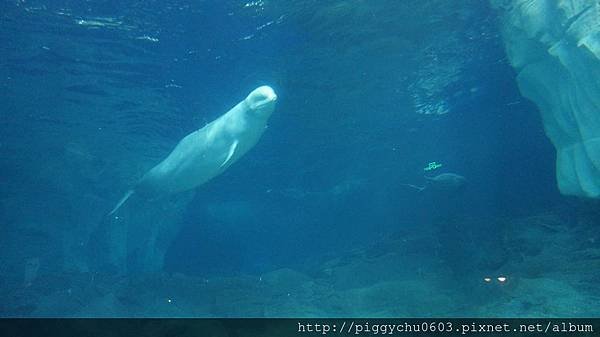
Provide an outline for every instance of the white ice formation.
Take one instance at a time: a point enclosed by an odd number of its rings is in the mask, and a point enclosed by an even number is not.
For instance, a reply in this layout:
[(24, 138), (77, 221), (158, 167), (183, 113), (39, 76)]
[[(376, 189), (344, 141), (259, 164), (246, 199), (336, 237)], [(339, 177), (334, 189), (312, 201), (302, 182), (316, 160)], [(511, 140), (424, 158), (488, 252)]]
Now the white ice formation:
[(558, 186), (562, 194), (600, 199), (600, 3), (596, 0), (491, 0), (494, 7), (500, 11), (502, 33), (508, 58), (511, 64), (517, 72), (517, 80), (521, 93), (535, 103), (540, 111), (546, 133), (556, 148), (557, 154), (556, 166)]

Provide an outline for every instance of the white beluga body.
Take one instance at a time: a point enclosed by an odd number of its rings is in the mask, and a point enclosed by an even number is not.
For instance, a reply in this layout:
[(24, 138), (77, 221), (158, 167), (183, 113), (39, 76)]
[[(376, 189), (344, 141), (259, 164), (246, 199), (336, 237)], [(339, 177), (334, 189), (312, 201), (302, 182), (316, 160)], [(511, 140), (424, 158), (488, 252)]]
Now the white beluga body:
[(230, 110), (212, 122), (184, 137), (166, 158), (146, 173), (132, 189), (130, 189), (109, 214), (114, 214), (134, 193), (153, 196), (170, 194), (192, 189), (201, 185), (223, 172), (234, 163), (256, 144), (266, 129), (267, 121), (274, 110), (277, 97), (273, 89), (268, 86), (261, 86), (253, 91), (243, 100)]

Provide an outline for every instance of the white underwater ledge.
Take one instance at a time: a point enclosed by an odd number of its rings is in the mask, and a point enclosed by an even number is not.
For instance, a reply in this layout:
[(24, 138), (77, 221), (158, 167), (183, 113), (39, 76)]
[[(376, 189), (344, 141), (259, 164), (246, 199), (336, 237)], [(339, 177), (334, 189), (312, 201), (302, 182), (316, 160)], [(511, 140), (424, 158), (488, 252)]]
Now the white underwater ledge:
[(545, 131), (557, 150), (557, 184), (562, 194), (575, 196), (593, 198), (600, 198), (600, 4), (595, 0), (490, 0), (493, 6), (500, 11), (502, 33), (508, 58), (511, 64), (518, 73), (517, 80), (521, 93), (537, 105), (541, 113)]

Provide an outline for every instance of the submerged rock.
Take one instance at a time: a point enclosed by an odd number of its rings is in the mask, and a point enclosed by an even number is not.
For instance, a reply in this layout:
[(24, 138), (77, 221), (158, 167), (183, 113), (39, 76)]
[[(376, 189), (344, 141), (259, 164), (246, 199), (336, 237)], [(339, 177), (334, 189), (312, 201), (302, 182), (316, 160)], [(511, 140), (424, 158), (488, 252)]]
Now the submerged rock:
[(502, 21), (502, 33), (509, 61), (517, 72), (517, 80), (521, 93), (532, 101), (539, 107), (546, 134), (557, 150), (556, 169), (558, 187), (563, 194), (600, 199), (600, 95), (600, 13), (600, 4), (594, 0), (575, 1), (571, 0), (540, 1), (520, 0), (491, 0), (492, 4), (500, 10)]

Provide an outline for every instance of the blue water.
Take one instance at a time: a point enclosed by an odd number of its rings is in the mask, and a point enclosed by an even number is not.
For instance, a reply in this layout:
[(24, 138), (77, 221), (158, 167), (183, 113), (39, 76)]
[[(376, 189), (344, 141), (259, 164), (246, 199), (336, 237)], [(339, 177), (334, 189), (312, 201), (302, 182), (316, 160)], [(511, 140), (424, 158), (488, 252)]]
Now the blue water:
[[(7, 300), (0, 308), (1, 316), (255, 316), (376, 314), (381, 315), (565, 315), (598, 313), (584, 301), (558, 304), (523, 298), (528, 280), (507, 289), (484, 287), (482, 276), (509, 273), (511, 277), (540, 281), (540, 292), (551, 279), (575, 286), (578, 274), (562, 275), (556, 269), (539, 267), (547, 251), (535, 242), (571, 242), (589, 236), (597, 206), (562, 197), (556, 189), (553, 147), (545, 136), (537, 107), (521, 96), (515, 82), (516, 74), (506, 59), (495, 13), (484, 1), (259, 1), (15, 1), (0, 2), (0, 103), (0, 220), (1, 292)], [(134, 200), (114, 219), (105, 215), (136, 180), (168, 154), (182, 137), (220, 116), (259, 85), (271, 85), (278, 94), (277, 107), (260, 142), (226, 172), (194, 190), (153, 200)], [(409, 275), (445, 277), (457, 287), (429, 288), (430, 293), (453, 298), (453, 304), (442, 310), (436, 301), (403, 312), (382, 301), (333, 301), (353, 291), (373, 291), (384, 282), (412, 280)], [(404, 184), (425, 185), (424, 174), (457, 173), (468, 179), (465, 190), (445, 192), (419, 191)], [(354, 263), (359, 274), (366, 255), (369, 265), (390, 269), (388, 256), (403, 255), (388, 276), (367, 275), (356, 284), (340, 282)], [(277, 294), (289, 291), (277, 276), (282, 271), (304, 274), (286, 278), (302, 281), (303, 301), (289, 304)], [(164, 284), (175, 284), (182, 302), (174, 312), (165, 301), (151, 302), (149, 293), (164, 291)], [(252, 299), (230, 307), (222, 304), (234, 289)], [(584, 297), (598, 289), (588, 283), (599, 277), (587, 274), (578, 289)], [(245, 281), (264, 278), (270, 281), (271, 297)], [(206, 308), (194, 302), (197, 293), (212, 299)], [(465, 287), (482, 287), (471, 303)], [(422, 169), (433, 161), (444, 165), (430, 173)], [(536, 235), (537, 217), (543, 218), (542, 238)], [(576, 259), (582, 247), (564, 247)], [(324, 298), (332, 303), (324, 307), (312, 302)], [(205, 282), (215, 288), (192, 290)], [(532, 272), (528, 260), (542, 269)]]

